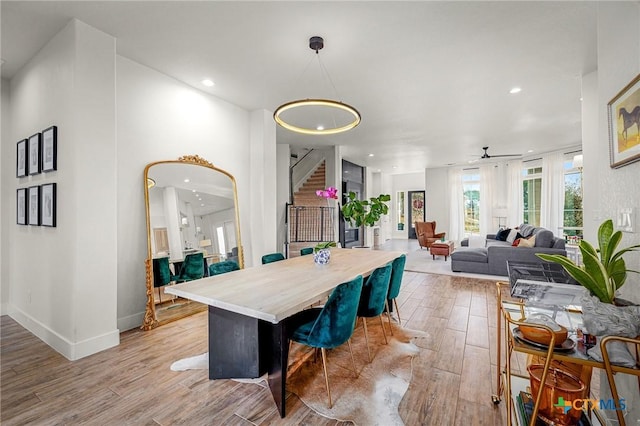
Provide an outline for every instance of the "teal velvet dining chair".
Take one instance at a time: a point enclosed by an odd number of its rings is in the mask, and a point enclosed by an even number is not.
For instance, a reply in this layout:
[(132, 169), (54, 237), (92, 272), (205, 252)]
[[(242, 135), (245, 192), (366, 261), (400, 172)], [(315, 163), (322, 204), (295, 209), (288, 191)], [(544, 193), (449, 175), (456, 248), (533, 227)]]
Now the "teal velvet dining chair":
[(272, 254), (267, 254), (263, 256), (262, 257), (262, 264), (266, 264), (283, 260), (285, 260), (285, 258), (283, 254), (279, 253), (270, 253)]
[(198, 279), (203, 278), (204, 274), (204, 257), (202, 252), (198, 253), (188, 254), (185, 258), (183, 263), (178, 277), (175, 278), (177, 283), (184, 282)]
[(309, 248), (302, 248), (300, 251), (300, 255), (303, 256), (313, 254), (313, 248), (311, 247), (307, 247)]
[(287, 319), (287, 328), (293, 330), (290, 335), (290, 340), (315, 348), (321, 349), (326, 388), (328, 396), (329, 408), (332, 407), (331, 395), (327, 368), (326, 349), (331, 349), (348, 342), (355, 374), (357, 378), (357, 373), (350, 341), (354, 329), (359, 300), (363, 284), (363, 277), (359, 275), (352, 280), (341, 284), (334, 289), (323, 307), (307, 309)]
[(366, 319), (379, 317), (386, 345), (388, 343), (384, 325), (381, 314), (385, 311), (386, 299), (388, 292), (392, 268), (392, 264), (390, 263), (382, 267), (375, 269), (367, 279), (363, 286), (358, 308), (357, 316), (362, 318), (363, 325), (368, 354), (369, 362), (372, 362), (369, 344), (367, 325)]
[(391, 325), (391, 317), (389, 304), (394, 303), (396, 312), (398, 319), (398, 323), (401, 325), (400, 315), (398, 305), (396, 300), (399, 294), (403, 276), (406, 260), (406, 255), (403, 254), (392, 261), (392, 270), (389, 288), (386, 303), (386, 311), (392, 336), (393, 334), (393, 329)]
[(158, 289), (159, 302), (162, 303), (161, 295), (161, 291), (160, 287), (164, 286), (175, 280), (175, 277), (171, 273), (169, 266), (169, 257), (163, 257), (161, 258), (156, 258), (152, 260), (153, 268), (153, 281), (154, 287)]
[(211, 276), (218, 275), (238, 270), (240, 269), (237, 262), (230, 260), (214, 263), (209, 266), (209, 275)]

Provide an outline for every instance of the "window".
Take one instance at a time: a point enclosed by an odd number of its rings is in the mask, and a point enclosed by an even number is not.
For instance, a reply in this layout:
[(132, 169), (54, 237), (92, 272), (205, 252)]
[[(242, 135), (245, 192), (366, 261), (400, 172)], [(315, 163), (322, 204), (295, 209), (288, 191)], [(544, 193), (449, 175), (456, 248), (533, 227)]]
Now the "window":
[(217, 239), (218, 249), (219, 253), (226, 253), (226, 246), (225, 242), (224, 227), (220, 226), (216, 228)]
[(564, 211), (563, 219), (564, 233), (565, 237), (575, 237), (582, 238), (583, 228), (583, 208), (582, 171), (582, 167), (574, 167), (572, 158), (564, 161), (565, 192)]
[(462, 178), (463, 182), (464, 210), (464, 227), (465, 233), (479, 234), (480, 218), (480, 175), (478, 170), (474, 170), (472, 171), (465, 171)]
[(529, 166), (523, 170), (523, 209), (524, 223), (530, 224), (536, 226), (540, 226), (540, 212), (541, 200), (542, 178), (542, 167), (537, 165)]
[(397, 223), (397, 230), (403, 230), (405, 225), (405, 195), (404, 191), (398, 191), (396, 199), (397, 199), (396, 210), (396, 217), (398, 218)]

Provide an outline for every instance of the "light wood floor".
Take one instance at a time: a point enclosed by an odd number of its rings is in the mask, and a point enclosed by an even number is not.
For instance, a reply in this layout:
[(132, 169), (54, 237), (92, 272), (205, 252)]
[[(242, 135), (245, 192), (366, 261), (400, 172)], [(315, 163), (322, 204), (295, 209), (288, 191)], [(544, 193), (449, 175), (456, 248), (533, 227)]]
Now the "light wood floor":
[[(171, 372), (168, 368), (173, 361), (207, 351), (207, 317), (205, 312), (147, 331), (132, 330), (122, 333), (119, 346), (71, 363), (6, 316), (1, 317), (1, 424), (6, 425), (49, 425), (72, 424), (119, 425), (224, 425), (331, 425), (344, 423), (327, 419), (312, 412), (293, 394), (287, 398), (287, 418), (280, 419), (270, 394), (263, 387), (226, 380), (209, 381), (205, 371)], [(428, 336), (413, 364), (413, 376), (408, 390), (399, 407), (400, 414), (407, 425), (505, 425), (504, 404), (495, 407), (490, 399), (495, 387), (495, 286), (493, 281), (405, 272), (399, 303), (404, 326), (426, 332)]]

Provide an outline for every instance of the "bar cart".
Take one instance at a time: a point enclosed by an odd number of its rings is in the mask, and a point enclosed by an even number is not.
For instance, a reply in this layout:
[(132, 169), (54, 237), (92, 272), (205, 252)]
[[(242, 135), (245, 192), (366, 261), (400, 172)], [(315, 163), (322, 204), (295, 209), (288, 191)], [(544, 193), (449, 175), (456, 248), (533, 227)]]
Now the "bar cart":
[[(624, 373), (640, 377), (640, 371), (638, 361), (638, 348), (640, 348), (640, 337), (635, 339), (617, 336), (607, 336), (602, 338), (600, 344), (603, 357), (603, 362), (598, 362), (588, 357), (585, 346), (581, 343), (577, 343), (573, 336), (573, 345), (569, 344), (569, 350), (561, 350), (556, 347), (555, 337), (550, 327), (540, 324), (523, 323), (526, 317), (540, 307), (531, 307), (525, 304), (523, 299), (511, 297), (509, 283), (503, 282), (497, 282), (497, 375), (497, 394), (492, 395), (492, 401), (496, 404), (500, 403), (504, 395), (507, 413), (507, 425), (511, 425), (514, 418), (518, 419), (512, 398), (512, 377), (526, 378), (511, 373), (511, 356), (514, 351), (546, 358), (537, 395), (531, 395), (535, 401), (531, 418), (530, 425), (534, 426), (538, 417), (541, 398), (552, 361), (556, 360), (605, 370), (612, 396), (614, 400), (619, 425), (626, 426), (614, 378), (614, 373)], [(611, 364), (609, 355), (606, 348), (606, 343), (614, 340), (635, 344), (636, 368), (623, 367)], [(518, 327), (524, 325), (538, 327), (547, 331), (551, 335), (551, 340), (547, 348), (527, 343), (518, 337)], [(560, 316), (563, 322), (568, 322), (567, 327), (574, 330), (582, 325), (582, 315), (578, 307), (570, 305), (544, 309), (552, 309), (554, 315)], [(593, 411), (602, 425), (606, 423), (597, 409)], [(506, 349), (506, 355), (503, 367), (501, 358), (503, 343)]]

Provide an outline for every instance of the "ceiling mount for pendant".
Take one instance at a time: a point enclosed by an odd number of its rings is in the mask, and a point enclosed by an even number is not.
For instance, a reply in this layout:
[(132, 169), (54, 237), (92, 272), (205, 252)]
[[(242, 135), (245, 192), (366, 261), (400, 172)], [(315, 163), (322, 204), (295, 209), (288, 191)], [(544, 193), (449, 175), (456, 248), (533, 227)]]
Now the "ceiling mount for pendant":
[[(327, 99), (304, 99), (284, 103), (277, 108), (273, 116), (276, 123), (289, 130), (299, 133), (314, 135), (326, 135), (340, 133), (354, 128), (361, 122), (361, 115), (354, 107), (339, 101)], [(324, 47), (324, 39), (319, 36), (314, 36), (309, 39), (309, 47), (317, 53)], [(320, 64), (321, 72), (323, 69), (322, 64)], [(308, 114), (301, 113), (308, 110)]]
[(318, 36), (314, 36), (310, 38), (309, 43), (309, 47), (313, 50), (315, 50), (316, 54), (324, 47), (324, 40), (322, 37)]

